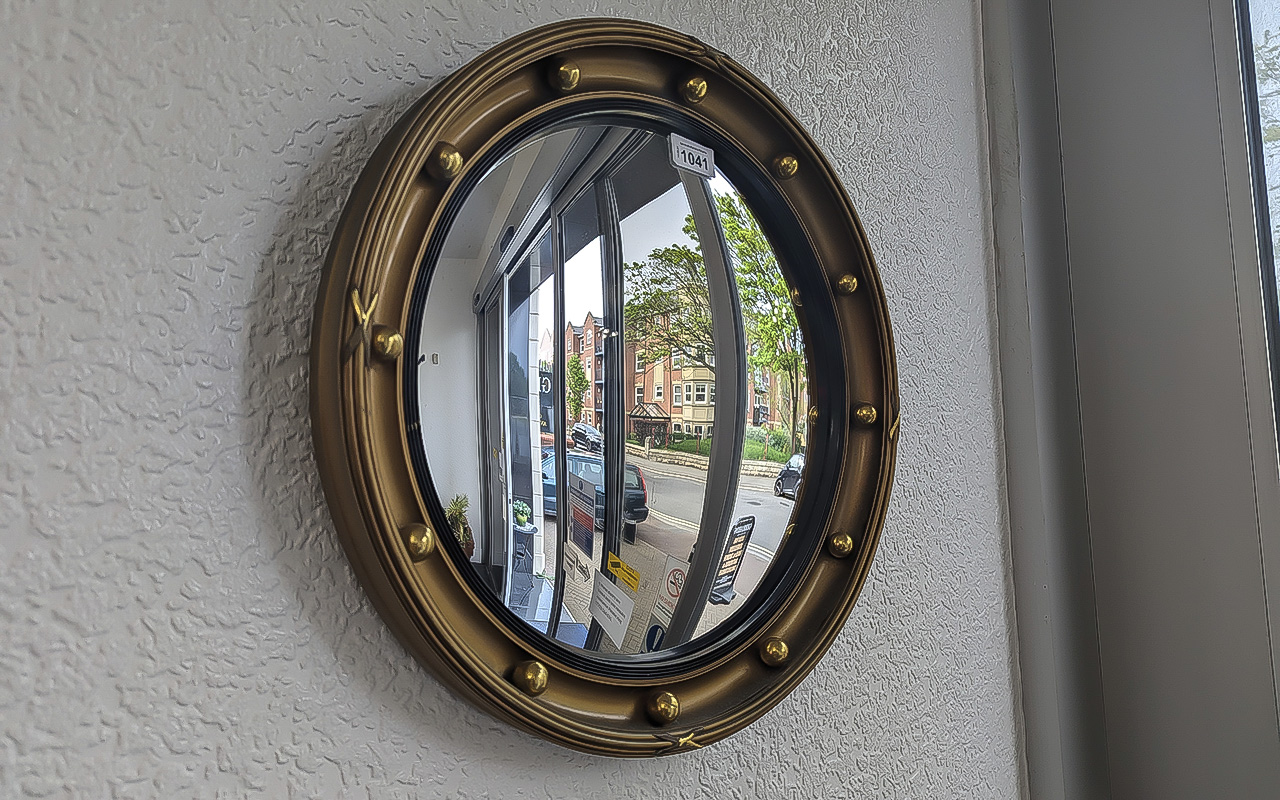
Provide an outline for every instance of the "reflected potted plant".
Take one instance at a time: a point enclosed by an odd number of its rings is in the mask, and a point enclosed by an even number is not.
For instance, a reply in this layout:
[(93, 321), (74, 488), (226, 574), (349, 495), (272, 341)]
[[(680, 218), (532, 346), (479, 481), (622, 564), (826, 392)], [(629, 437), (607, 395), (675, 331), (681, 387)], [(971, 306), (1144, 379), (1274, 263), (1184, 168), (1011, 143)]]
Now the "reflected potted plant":
[(512, 505), (513, 514), (518, 525), (522, 527), (527, 526), (529, 518), (531, 514), (531, 510), (529, 505), (523, 501), (517, 500)]
[(465, 555), (469, 559), (474, 555), (475, 543), (471, 528), (467, 520), (467, 511), (469, 507), (469, 500), (467, 495), (455, 495), (445, 510), (446, 519), (454, 535)]

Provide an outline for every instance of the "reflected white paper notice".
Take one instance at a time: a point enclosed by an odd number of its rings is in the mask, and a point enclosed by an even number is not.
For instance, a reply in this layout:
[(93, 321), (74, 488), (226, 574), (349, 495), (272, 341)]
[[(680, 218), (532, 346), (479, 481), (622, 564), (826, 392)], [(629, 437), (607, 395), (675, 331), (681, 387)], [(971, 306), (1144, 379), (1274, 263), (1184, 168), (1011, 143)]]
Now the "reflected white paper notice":
[(592, 616), (607, 634), (617, 648), (621, 648), (634, 608), (634, 600), (621, 588), (615, 585), (602, 573), (598, 569), (594, 571), (593, 589), (589, 609)]

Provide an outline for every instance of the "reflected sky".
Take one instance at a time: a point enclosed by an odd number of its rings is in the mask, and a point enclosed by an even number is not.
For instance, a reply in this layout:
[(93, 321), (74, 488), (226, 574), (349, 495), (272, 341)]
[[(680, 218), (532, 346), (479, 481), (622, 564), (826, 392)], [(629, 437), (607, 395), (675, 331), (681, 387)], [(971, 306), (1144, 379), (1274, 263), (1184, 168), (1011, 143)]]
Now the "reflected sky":
[[(636, 222), (633, 242), (638, 252), (649, 253), (656, 249), (692, 241), (683, 231), (684, 220), (664, 212), (672, 202), (687, 206), (683, 198), (683, 185), (677, 185), (668, 190), (660, 199), (636, 211), (629, 217)], [(567, 281), (565, 287), (565, 322), (580, 326), (588, 312), (598, 320), (603, 318), (603, 299), (598, 288), (587, 282)], [(592, 243), (566, 261), (566, 274), (589, 275), (601, 275), (601, 254), (599, 245)], [(712, 192), (717, 195), (736, 194), (736, 190), (718, 169), (716, 176), (709, 181)], [(553, 298), (540, 296), (538, 312), (541, 320), (553, 320)], [(543, 333), (551, 331), (553, 325), (549, 322), (543, 326)]]

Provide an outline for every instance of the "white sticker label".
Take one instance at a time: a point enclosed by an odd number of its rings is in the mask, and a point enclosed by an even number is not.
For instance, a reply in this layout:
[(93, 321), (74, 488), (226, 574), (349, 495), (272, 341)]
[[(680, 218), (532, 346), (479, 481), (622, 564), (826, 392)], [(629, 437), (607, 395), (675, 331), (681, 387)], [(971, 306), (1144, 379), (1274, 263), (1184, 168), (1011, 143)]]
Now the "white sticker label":
[(615, 585), (597, 569), (594, 574), (594, 583), (589, 609), (592, 616), (600, 625), (617, 647), (621, 649), (634, 609), (634, 600), (622, 589)]
[(706, 178), (713, 178), (715, 174), (714, 153), (711, 149), (674, 133), (669, 136), (670, 148), (670, 162), (676, 169), (688, 171)]

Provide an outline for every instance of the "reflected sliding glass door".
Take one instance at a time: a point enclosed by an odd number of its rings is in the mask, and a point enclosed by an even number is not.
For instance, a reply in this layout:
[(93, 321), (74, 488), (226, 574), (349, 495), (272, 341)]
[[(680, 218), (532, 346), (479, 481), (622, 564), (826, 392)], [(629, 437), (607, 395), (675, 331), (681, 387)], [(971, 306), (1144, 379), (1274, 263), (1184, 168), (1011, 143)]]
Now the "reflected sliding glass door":
[[(634, 129), (614, 128), (579, 135), (537, 201), (488, 258), (494, 269), (477, 288), (483, 456), (482, 573), (508, 610), (562, 643), (604, 654), (634, 654), (670, 648), (701, 634), (743, 601), (732, 588), (757, 518), (744, 510), (738, 487), (748, 406), (745, 332), (735, 267), (743, 258), (726, 243), (724, 215), (737, 195), (721, 175), (709, 179), (672, 166), (668, 137)], [(781, 537), (776, 531), (771, 548), (756, 553), (766, 569)], [(791, 508), (780, 500), (775, 527), (782, 527)], [(650, 576), (675, 592), (665, 604)]]

